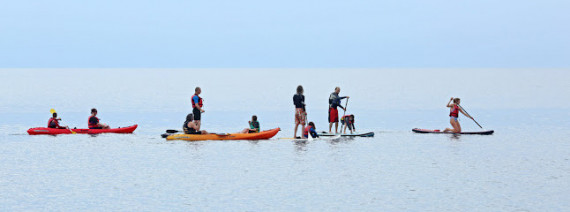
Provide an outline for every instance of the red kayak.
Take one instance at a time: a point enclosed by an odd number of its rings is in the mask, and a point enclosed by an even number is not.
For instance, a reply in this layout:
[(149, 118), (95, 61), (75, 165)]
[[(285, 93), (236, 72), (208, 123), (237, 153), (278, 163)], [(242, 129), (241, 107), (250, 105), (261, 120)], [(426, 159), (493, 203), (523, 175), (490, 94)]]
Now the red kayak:
[(111, 129), (59, 129), (40, 127), (36, 128), (32, 128), (27, 131), (30, 135), (49, 135), (68, 134), (72, 134), (72, 131), (78, 134), (90, 134), (113, 133), (133, 133), (138, 126), (139, 125), (134, 125), (132, 126), (115, 128)]
[(486, 135), (490, 135), (494, 133), (494, 130), (483, 131), (467, 132), (454, 133), (452, 132), (445, 132), (438, 130), (432, 130), (415, 128), (411, 130), (416, 133), (425, 133), (444, 134), (471, 134)]

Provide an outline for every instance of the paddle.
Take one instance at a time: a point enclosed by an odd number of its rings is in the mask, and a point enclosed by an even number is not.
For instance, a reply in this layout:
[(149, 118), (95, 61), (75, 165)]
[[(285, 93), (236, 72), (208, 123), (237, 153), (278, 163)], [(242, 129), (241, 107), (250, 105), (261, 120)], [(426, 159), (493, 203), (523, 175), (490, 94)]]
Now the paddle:
[(458, 104), (458, 105), (465, 113), (471, 117), (472, 117), (472, 120), (482, 129), (483, 129), (481, 125), (470, 115), (467, 111)]
[[(343, 114), (342, 118), (344, 118), (344, 117), (346, 113), (348, 102), (349, 98), (347, 98)], [(346, 123), (346, 119), (341, 126), (341, 133), (342, 135), (342, 131)]]
[[(50, 113), (53, 115), (55, 113), (56, 113), (55, 109), (51, 108), (53, 109), (50, 109)], [(72, 131), (74, 130), (69, 129), (72, 134), (76, 134), (76, 132)]]

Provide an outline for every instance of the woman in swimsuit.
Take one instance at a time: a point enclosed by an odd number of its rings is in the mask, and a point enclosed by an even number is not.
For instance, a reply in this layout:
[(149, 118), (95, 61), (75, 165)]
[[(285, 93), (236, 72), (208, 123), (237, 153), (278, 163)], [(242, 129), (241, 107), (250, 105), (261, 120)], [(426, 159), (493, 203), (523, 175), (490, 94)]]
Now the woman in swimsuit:
[(460, 112), (467, 117), (471, 119), (473, 119), (472, 117), (465, 113), (459, 105), (460, 105), (460, 98), (455, 98), (451, 97), (451, 98), (447, 105), (450, 109), (450, 124), (451, 124), (453, 128), (447, 128), (443, 131), (446, 132), (461, 133), (461, 127), (458, 121), (459, 112)]

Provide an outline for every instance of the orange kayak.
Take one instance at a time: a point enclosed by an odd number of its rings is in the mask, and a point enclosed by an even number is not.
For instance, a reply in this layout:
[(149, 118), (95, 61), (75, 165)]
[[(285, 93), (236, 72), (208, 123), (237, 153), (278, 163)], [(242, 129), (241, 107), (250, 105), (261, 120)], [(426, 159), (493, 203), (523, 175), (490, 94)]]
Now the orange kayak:
[(176, 134), (170, 135), (165, 138), (168, 140), (184, 140), (191, 141), (214, 140), (260, 140), (269, 139), (275, 136), (280, 130), (280, 128), (277, 128), (269, 130), (256, 133), (248, 133), (242, 134), (244, 133), (221, 134), (206, 134), (202, 135), (198, 134)]

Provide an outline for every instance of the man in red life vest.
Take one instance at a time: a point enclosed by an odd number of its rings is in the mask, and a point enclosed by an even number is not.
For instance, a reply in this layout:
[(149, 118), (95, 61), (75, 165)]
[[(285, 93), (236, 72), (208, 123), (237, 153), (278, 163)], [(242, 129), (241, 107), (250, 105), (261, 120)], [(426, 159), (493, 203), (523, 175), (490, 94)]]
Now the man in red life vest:
[(91, 115), (88, 120), (88, 125), (89, 129), (110, 129), (109, 125), (101, 123), (100, 122), (99, 118), (96, 117), (97, 113), (97, 109), (93, 108), (91, 111)]
[(48, 120), (48, 128), (63, 129), (68, 129), (68, 126), (60, 126), (59, 123), (59, 121), (62, 119), (57, 117), (57, 113), (53, 113), (52, 116), (53, 117)]
[(201, 89), (200, 87), (196, 87), (195, 89), (195, 93), (191, 98), (192, 105), (193, 109), (194, 121), (196, 124), (198, 129), (197, 129), (199, 132), (201, 125), (201, 113), (202, 113), (206, 112), (202, 109), (203, 105), (203, 99), (199, 96), (201, 93)]

